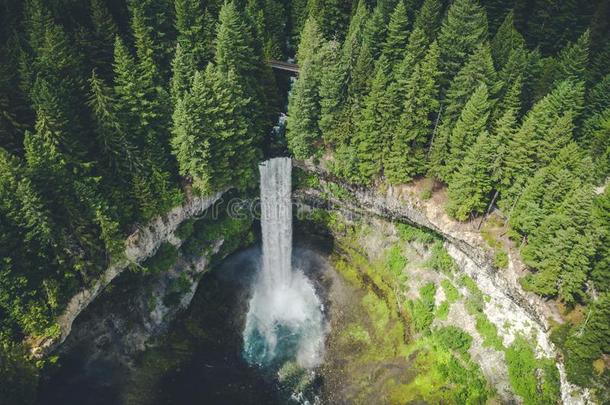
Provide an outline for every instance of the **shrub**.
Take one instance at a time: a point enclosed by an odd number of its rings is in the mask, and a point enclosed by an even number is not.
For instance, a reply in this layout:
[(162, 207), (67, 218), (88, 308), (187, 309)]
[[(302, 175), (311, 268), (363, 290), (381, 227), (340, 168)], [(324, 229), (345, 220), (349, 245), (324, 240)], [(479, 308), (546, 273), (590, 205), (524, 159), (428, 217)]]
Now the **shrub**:
[(430, 232), (422, 229), (408, 224), (402, 223), (396, 223), (396, 228), (401, 239), (406, 242), (411, 242), (415, 241), (419, 242), (423, 244), (428, 244), (434, 242), (437, 238)]
[(441, 320), (445, 320), (447, 319), (450, 308), (450, 303), (447, 301), (443, 301), (439, 306), (436, 312), (436, 318), (440, 319)]
[(559, 379), (558, 372), (552, 360), (540, 360), (536, 359), (535, 354), (529, 343), (522, 337), (517, 337), (513, 343), (506, 349), (505, 356), (509, 374), (509, 379), (514, 392), (518, 394), (523, 400), (526, 405), (550, 404), (556, 403), (559, 398)]
[(447, 252), (444, 247), (442, 241), (436, 241), (432, 247), (431, 255), (427, 262), (427, 266), (433, 270), (446, 274), (450, 274), (456, 270), (457, 266), (455, 262)]
[(178, 305), (183, 295), (189, 291), (191, 287), (191, 282), (186, 274), (182, 273), (178, 278), (174, 280), (169, 289), (163, 300), (164, 305), (168, 307)]
[(408, 262), (406, 258), (402, 254), (401, 249), (399, 245), (394, 245), (388, 249), (386, 253), (386, 266), (394, 275), (399, 276), (402, 272)]
[(445, 295), (446, 298), (449, 303), (453, 303), (457, 301), (459, 299), (460, 295), (459, 291), (457, 290), (449, 280), (445, 279), (441, 281), (441, 285), (444, 291)]
[(162, 273), (168, 271), (175, 263), (178, 257), (178, 250), (171, 244), (167, 242), (163, 242), (160, 246), (154, 256), (153, 256), (142, 263), (142, 267), (146, 268), (146, 271), (151, 273), (156, 274)]
[(451, 350), (455, 350), (461, 353), (466, 353), (471, 346), (472, 338), (467, 332), (455, 326), (452, 325), (448, 326), (442, 327), (434, 331), (434, 335), (439, 343), (444, 347)]
[(177, 228), (174, 235), (183, 241), (187, 239), (193, 234), (195, 221), (196, 220), (190, 219), (181, 223), (179, 227)]
[(506, 252), (502, 250), (495, 252), (494, 260), (494, 264), (496, 268), (500, 269), (504, 269), (508, 267), (508, 256)]

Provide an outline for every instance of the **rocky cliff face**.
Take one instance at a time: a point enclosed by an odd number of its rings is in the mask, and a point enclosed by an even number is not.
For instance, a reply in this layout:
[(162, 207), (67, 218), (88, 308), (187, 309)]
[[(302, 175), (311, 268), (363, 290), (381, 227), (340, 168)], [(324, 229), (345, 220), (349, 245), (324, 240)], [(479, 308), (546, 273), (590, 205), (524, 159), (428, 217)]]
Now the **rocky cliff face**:
[[(416, 197), (415, 193), (407, 187), (391, 187), (381, 190), (354, 186), (341, 181), (319, 167), (310, 163), (296, 162), (294, 164), (309, 173), (313, 173), (320, 179), (320, 187), (299, 189), (295, 196), (300, 202), (310, 207), (331, 208), (358, 213), (362, 215), (376, 215), (386, 219), (407, 222), (432, 230), (443, 237), (448, 252), (456, 262), (461, 270), (474, 279), (482, 292), (491, 297), (492, 304), (486, 306), (486, 315), (498, 327), (505, 344), (510, 344), (518, 333), (536, 337), (536, 351), (538, 356), (556, 358), (561, 380), (562, 401), (566, 404), (581, 404), (590, 403), (590, 397), (587, 391), (571, 384), (566, 379), (563, 364), (557, 351), (549, 338), (549, 325), (548, 318), (553, 315), (547, 304), (539, 297), (522, 290), (517, 280), (516, 269), (524, 266), (516, 255), (509, 255), (509, 267), (505, 270), (497, 270), (493, 263), (493, 253), (481, 236), (479, 231), (451, 219), (445, 214), (441, 204), (435, 204), (434, 199), (423, 201)], [(349, 195), (335, 196), (328, 188), (329, 183), (339, 184)], [(512, 325), (508, 329), (503, 325)]]
[(88, 288), (82, 290), (73, 296), (63, 312), (57, 319), (60, 329), (60, 336), (55, 339), (47, 339), (33, 344), (32, 353), (36, 356), (43, 356), (58, 347), (70, 335), (74, 321), (100, 294), (103, 290), (131, 264), (137, 264), (154, 255), (161, 244), (167, 241), (177, 246), (182, 242), (174, 236), (174, 232), (183, 221), (198, 215), (214, 204), (225, 192), (220, 192), (207, 198), (191, 197), (181, 206), (174, 208), (165, 215), (156, 218), (147, 225), (139, 229), (127, 238), (125, 249), (125, 258), (110, 265), (102, 275)]

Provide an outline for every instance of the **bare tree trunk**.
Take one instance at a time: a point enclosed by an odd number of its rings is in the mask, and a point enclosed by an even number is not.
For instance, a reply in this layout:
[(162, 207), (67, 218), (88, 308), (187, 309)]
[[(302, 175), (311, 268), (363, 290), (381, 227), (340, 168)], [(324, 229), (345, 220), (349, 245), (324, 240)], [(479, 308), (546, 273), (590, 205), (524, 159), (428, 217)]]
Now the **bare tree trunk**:
[(497, 189), (490, 203), (487, 208), (487, 209), (485, 213), (482, 217), (481, 220), (478, 225), (477, 230), (480, 230), (481, 227), (483, 222), (485, 219), (489, 214), (494, 204), (499, 193), (499, 192)]
[(429, 147), (426, 158), (428, 159), (430, 154), (431, 149), (434, 141), (435, 136), (438, 126), (441, 117), (442, 111), (442, 104), (440, 104), (438, 113), (435, 121), (435, 125), (433, 131)]

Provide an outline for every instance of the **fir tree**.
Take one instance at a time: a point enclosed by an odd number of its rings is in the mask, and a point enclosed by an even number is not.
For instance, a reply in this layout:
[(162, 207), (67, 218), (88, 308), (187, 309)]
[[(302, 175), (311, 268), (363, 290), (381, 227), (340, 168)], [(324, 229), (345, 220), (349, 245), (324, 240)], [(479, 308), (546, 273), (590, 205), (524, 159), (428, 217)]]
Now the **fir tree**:
[(466, 104), (456, 124), (451, 133), (449, 144), (450, 146), (450, 155), (447, 164), (449, 174), (457, 169), (466, 156), (467, 152), (474, 143), (479, 135), (486, 129), (490, 111), (490, 105), (488, 97), (487, 86), (482, 83), (475, 91)]
[(308, 60), (313, 60), (318, 53), (323, 43), (323, 37), (316, 20), (310, 17), (306, 21), (301, 36), (298, 49), (296, 54), (296, 58), (299, 63), (303, 63)]
[(593, 193), (591, 187), (581, 186), (570, 193), (563, 203), (552, 215), (548, 216), (530, 237), (529, 242), (522, 250), (522, 255), (526, 263), (538, 271), (524, 281), (525, 287), (543, 295), (552, 296), (558, 295), (564, 302), (571, 304), (584, 295), (583, 289), (585, 281), (590, 270), (590, 260), (594, 253), (594, 243), (591, 230), (591, 216)]
[(191, 179), (194, 188), (203, 194), (212, 192), (212, 157), (211, 148), (212, 140), (215, 135), (214, 130), (214, 120), (213, 112), (215, 107), (214, 96), (211, 86), (207, 84), (205, 75), (197, 71), (194, 78), (192, 90), (185, 94), (183, 98), (179, 100), (173, 116), (173, 137), (171, 142), (173, 151), (178, 163), (180, 174), (185, 177)]
[(112, 72), (113, 50), (114, 41), (119, 31), (117, 26), (107, 8), (102, 0), (90, 0), (91, 14), (91, 19), (94, 29), (93, 33), (94, 35), (93, 64), (103, 79), (110, 79)]
[(389, 144), (388, 122), (391, 118), (387, 113), (396, 106), (390, 106), (385, 96), (388, 88), (390, 72), (390, 65), (383, 55), (377, 64), (375, 77), (372, 83), (370, 92), (365, 99), (361, 118), (358, 123), (358, 128), (355, 137), (355, 143), (357, 151), (358, 161), (358, 170), (364, 182), (368, 182), (376, 175), (381, 173), (382, 167), (383, 156)]
[(570, 80), (574, 82), (582, 81), (586, 81), (587, 77), (587, 67), (589, 63), (589, 41), (590, 37), (589, 32), (587, 29), (575, 43), (570, 43), (562, 50), (558, 56), (556, 70), (554, 77), (555, 81), (558, 82), (565, 80)]
[(490, 137), (486, 131), (482, 131), (478, 136), (475, 143), (468, 150), (456, 173), (452, 176), (449, 182), (449, 202), (447, 206), (447, 212), (453, 217), (461, 221), (467, 220), (472, 213), (483, 213), (487, 207), (489, 200), (489, 196), (493, 186), (492, 180), (493, 176), (493, 164), (498, 146)]
[(489, 45), (485, 44), (477, 48), (476, 52), (471, 55), (464, 66), (453, 79), (449, 88), (447, 91), (444, 103), (445, 107), (443, 115), (443, 124), (451, 128), (461, 113), (467, 101), (480, 84), (485, 84), (489, 95), (493, 98), (497, 93), (499, 88), (499, 84), (497, 80), (497, 75), (493, 66)]
[(506, 16), (495, 35), (491, 44), (491, 48), (494, 61), (497, 68), (500, 69), (508, 63), (511, 53), (516, 50), (525, 51), (525, 41), (521, 35), (514, 27), (513, 12), (511, 11)]
[(409, 26), (407, 12), (403, 1), (398, 1), (398, 2), (390, 18), (388, 26), (387, 36), (383, 46), (383, 54), (387, 61), (392, 66), (394, 66), (402, 60), (404, 56), (404, 50), (408, 42)]
[(441, 65), (442, 77), (441, 84), (444, 88), (460, 68), (470, 54), (474, 52), (478, 44), (483, 43), (487, 40), (488, 35), (487, 20), (484, 9), (477, 4), (476, 0), (457, 0), (451, 4), (443, 23), (438, 38), (439, 47), (441, 51)]
[(433, 41), (437, 33), (439, 25), (439, 20), (441, 15), (442, 5), (439, 0), (425, 0), (422, 5), (417, 14), (413, 27), (415, 29), (419, 28), (424, 32), (429, 42)]
[(605, 191), (601, 195), (597, 196), (594, 202), (593, 215), (594, 225), (596, 229), (596, 249), (593, 261), (594, 265), (591, 273), (591, 277), (595, 284), (595, 288), (600, 291), (606, 292), (610, 292), (610, 275), (607, 270), (610, 265), (610, 187), (606, 187)]
[(299, 77), (291, 92), (289, 100), (289, 107), (290, 115), (288, 119), (287, 130), (288, 145), (293, 154), (299, 159), (304, 159), (313, 155), (315, 151), (315, 144), (321, 137), (319, 125), (320, 113), (320, 105), (319, 84), (317, 76), (318, 72), (314, 61), (307, 60), (301, 65)]
[(196, 69), (196, 64), (191, 53), (184, 51), (180, 43), (178, 43), (172, 64), (171, 95), (175, 104), (185, 93), (190, 90)]
[(391, 183), (401, 183), (409, 181), (416, 175), (424, 172), (426, 161), (426, 150), (431, 132), (431, 118), (438, 109), (438, 85), (436, 81), (439, 74), (438, 67), (439, 50), (435, 41), (430, 47), (423, 60), (415, 66), (406, 86), (403, 112), (397, 129), (392, 140), (389, 152), (389, 156), (385, 164), (385, 175)]

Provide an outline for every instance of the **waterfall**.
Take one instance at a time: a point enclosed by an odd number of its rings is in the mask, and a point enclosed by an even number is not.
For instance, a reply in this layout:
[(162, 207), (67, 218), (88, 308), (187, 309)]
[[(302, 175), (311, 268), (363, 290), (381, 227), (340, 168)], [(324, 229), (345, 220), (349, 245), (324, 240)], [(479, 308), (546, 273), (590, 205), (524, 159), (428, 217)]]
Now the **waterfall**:
[(262, 266), (254, 284), (244, 331), (244, 356), (250, 363), (264, 366), (275, 365), (294, 360), (302, 367), (311, 368), (320, 364), (323, 352), (326, 327), (322, 313), (322, 306), (313, 286), (301, 269), (292, 268), (292, 214), (291, 191), (291, 160), (287, 158), (275, 158), (259, 164), (261, 191)]
[(268, 287), (289, 285), (291, 276), (292, 234), (291, 172), (291, 160), (287, 158), (274, 158), (259, 165), (260, 176), (261, 202), (261, 221), (263, 256), (263, 268), (262, 275)]

